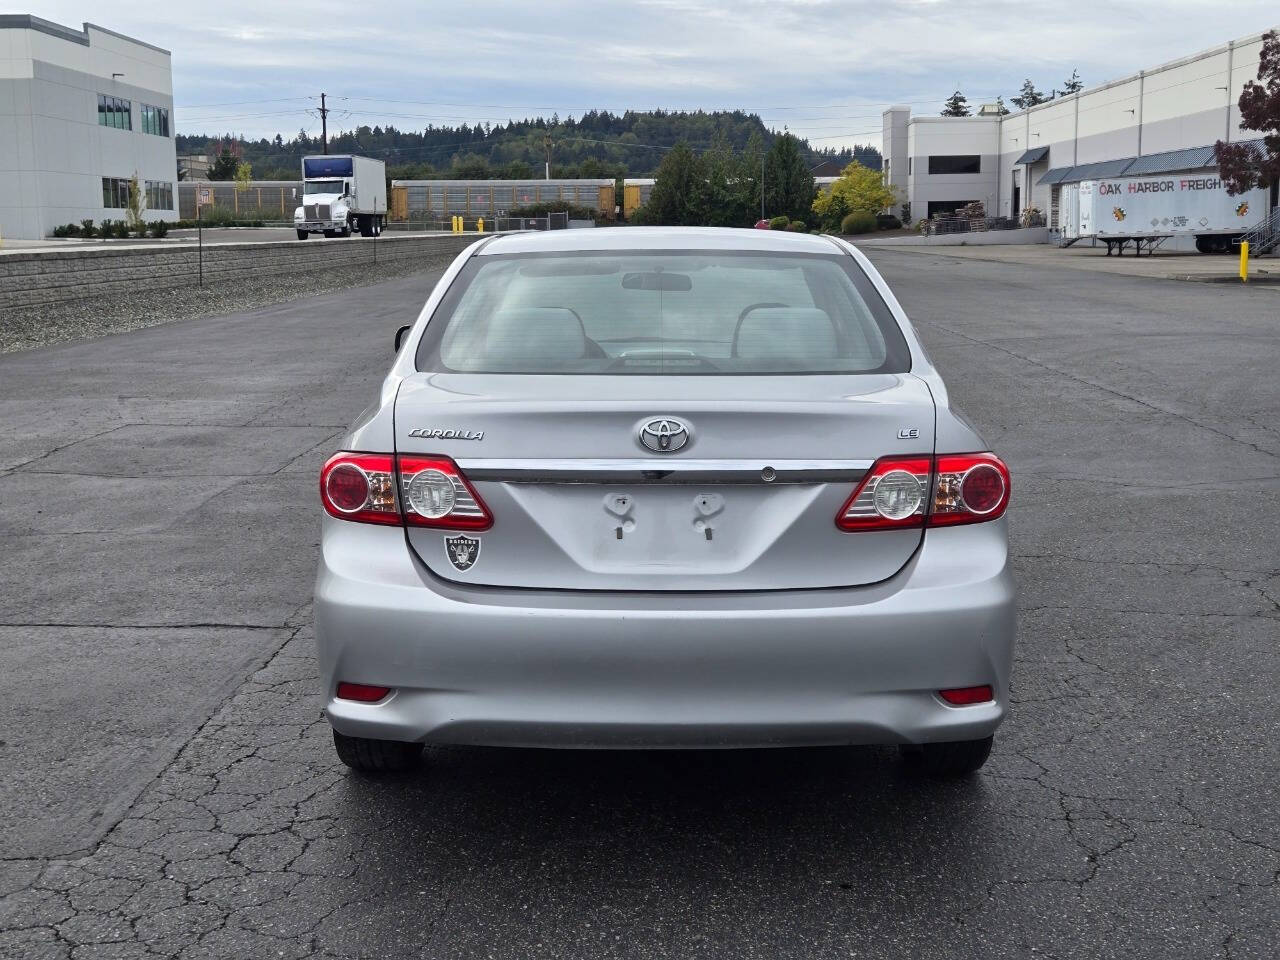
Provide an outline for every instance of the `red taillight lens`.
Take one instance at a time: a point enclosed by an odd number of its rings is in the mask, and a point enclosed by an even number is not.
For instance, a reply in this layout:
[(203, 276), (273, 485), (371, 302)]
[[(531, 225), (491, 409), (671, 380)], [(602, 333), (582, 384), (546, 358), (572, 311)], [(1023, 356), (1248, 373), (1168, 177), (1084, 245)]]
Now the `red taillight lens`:
[(1010, 494), (1010, 476), (1006, 465), (992, 453), (985, 453), (923, 457), (884, 458), (876, 461), (837, 515), (836, 524), (840, 529), (853, 532), (860, 531), (958, 525), (993, 520), (1004, 514)]
[(923, 525), (931, 478), (931, 459), (926, 457), (883, 458), (875, 463), (864, 477), (837, 516), (836, 523), (840, 529), (849, 531), (879, 530), (918, 527)]
[(454, 462), (446, 457), (403, 456), (397, 460), (390, 455), (343, 452), (335, 455), (325, 464), (320, 477), (321, 498), (327, 512), (336, 518), (359, 522), (485, 531), (494, 521), (487, 507)]
[(340, 519), (377, 524), (400, 524), (400, 517), (394, 496), (393, 458), (387, 455), (351, 453), (339, 453), (329, 459), (323, 467), (320, 478), (320, 492), (323, 505), (329, 514)]
[(346, 682), (341, 682), (337, 685), (336, 694), (338, 698), (360, 702), (371, 703), (380, 701), (390, 694), (391, 688), (379, 686)]
[(439, 457), (401, 456), (398, 460), (401, 500), (404, 505), (405, 520), (408, 525), (454, 529), (485, 530), (492, 525), (492, 517), (483, 501), (451, 459)]
[(989, 521), (1003, 515), (1008, 504), (1010, 492), (1010, 475), (1007, 467), (1000, 459), (989, 453), (941, 456), (937, 458), (934, 502), (929, 519), (929, 526), (942, 526)]
[(969, 687), (948, 689), (938, 691), (939, 696), (949, 704), (957, 706), (971, 705), (990, 702), (994, 699), (993, 689), (989, 684)]

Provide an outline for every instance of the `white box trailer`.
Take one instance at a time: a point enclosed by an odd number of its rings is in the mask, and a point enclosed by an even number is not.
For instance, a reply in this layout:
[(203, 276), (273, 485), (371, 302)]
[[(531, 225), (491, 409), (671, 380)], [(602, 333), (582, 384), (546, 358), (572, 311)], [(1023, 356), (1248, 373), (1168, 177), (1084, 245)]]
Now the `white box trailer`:
[(323, 233), (326, 237), (349, 236), (354, 232), (366, 237), (380, 235), (387, 213), (387, 190), (384, 161), (352, 155), (319, 155), (302, 158), (303, 204), (295, 210), (294, 221), (299, 239), (307, 239), (311, 233)]
[(1258, 188), (1232, 197), (1218, 175), (1196, 173), (1089, 180), (1062, 186), (1059, 196), (1059, 220), (1062, 238), (1070, 243), (1080, 239), (1097, 238), (1107, 243), (1109, 256), (1115, 247), (1120, 253), (1131, 242), (1139, 253), (1145, 244), (1149, 252), (1166, 239), (1178, 237), (1194, 237), (1197, 249), (1202, 253), (1231, 252), (1234, 241), (1267, 215), (1269, 196), (1267, 188)]

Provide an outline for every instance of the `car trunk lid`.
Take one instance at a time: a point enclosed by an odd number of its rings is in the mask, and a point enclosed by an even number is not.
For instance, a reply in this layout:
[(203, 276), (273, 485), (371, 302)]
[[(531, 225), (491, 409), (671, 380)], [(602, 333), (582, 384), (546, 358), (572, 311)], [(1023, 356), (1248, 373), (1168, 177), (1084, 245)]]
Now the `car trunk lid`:
[(396, 404), (396, 453), (446, 455), (456, 462), (493, 515), (493, 527), (480, 533), (410, 527), (408, 541), (433, 574), (475, 585), (554, 589), (688, 591), (781, 589), (848, 586), (882, 581), (900, 570), (921, 542), (919, 528), (847, 533), (836, 528), (835, 517), (871, 463), (882, 455), (933, 454), (934, 409), (927, 385), (910, 374), (719, 377), (557, 376), (419, 373), (402, 383)]

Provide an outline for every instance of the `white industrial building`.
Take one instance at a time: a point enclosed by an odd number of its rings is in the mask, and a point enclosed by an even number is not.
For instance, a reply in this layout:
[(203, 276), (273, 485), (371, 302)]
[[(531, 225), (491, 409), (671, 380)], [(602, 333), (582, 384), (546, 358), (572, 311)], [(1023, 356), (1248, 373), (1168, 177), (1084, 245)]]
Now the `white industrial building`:
[(147, 194), (146, 220), (175, 219), (176, 153), (174, 135), (171, 57), (168, 51), (87, 23), (79, 31), (28, 15), (0, 15), (0, 238), (47, 238), (55, 226), (85, 219), (125, 219), (129, 179), (136, 175)]
[[(1051, 229), (1056, 229), (1061, 184), (1118, 176), (1215, 171), (1213, 146), (1219, 139), (1234, 142), (1259, 139), (1259, 132), (1240, 129), (1237, 103), (1244, 83), (1256, 79), (1262, 44), (1260, 33), (1122, 78), (1001, 117), (989, 105), (971, 117), (911, 116), (909, 107), (893, 106), (883, 114), (883, 155), (888, 178), (902, 200), (909, 202), (912, 220), (948, 212), (973, 201), (983, 202), (989, 216), (1017, 217), (1031, 206), (1044, 214)], [(1271, 188), (1271, 206), (1280, 203), (1274, 183)]]

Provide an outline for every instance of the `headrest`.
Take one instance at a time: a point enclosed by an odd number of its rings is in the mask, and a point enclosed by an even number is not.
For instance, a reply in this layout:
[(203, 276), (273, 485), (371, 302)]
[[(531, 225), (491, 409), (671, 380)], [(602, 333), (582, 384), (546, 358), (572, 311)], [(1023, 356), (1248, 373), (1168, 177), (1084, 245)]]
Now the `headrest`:
[(829, 361), (837, 355), (837, 339), (834, 325), (828, 313), (818, 308), (777, 307), (763, 307), (749, 311), (741, 320), (736, 331), (732, 352), (735, 357), (752, 360), (813, 361), (820, 360)]
[(556, 361), (580, 359), (586, 355), (587, 342), (581, 320), (572, 310), (560, 307), (523, 307), (502, 311), (492, 316), (487, 326), (485, 357), (490, 360), (518, 362), (537, 361)]

